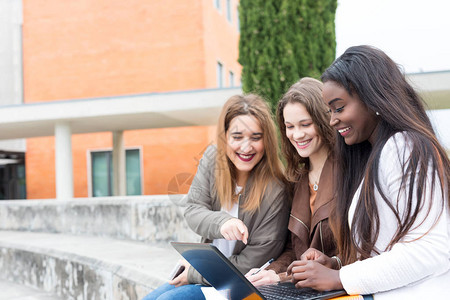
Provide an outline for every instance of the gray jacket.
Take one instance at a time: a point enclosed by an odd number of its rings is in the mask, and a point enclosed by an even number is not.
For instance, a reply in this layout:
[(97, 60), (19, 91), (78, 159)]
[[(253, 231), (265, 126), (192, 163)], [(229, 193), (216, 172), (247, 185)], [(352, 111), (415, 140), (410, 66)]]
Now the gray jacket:
[[(255, 213), (249, 213), (239, 209), (238, 217), (247, 227), (249, 231), (248, 242), (246, 246), (242, 241), (237, 241), (232, 256), (228, 259), (244, 274), (252, 268), (261, 266), (271, 258), (276, 259), (284, 249), (289, 215), (289, 209), (286, 190), (281, 182), (274, 180), (267, 187), (259, 208)], [(209, 146), (205, 152), (199, 164), (198, 169), (188, 194), (187, 205), (184, 215), (190, 228), (202, 237), (202, 242), (210, 242), (214, 239), (224, 238), (220, 232), (221, 225), (233, 217), (226, 212), (221, 211), (220, 201), (216, 195), (214, 175), (216, 151), (216, 146)], [(188, 282), (208, 284), (194, 268), (190, 268), (188, 274)], [(247, 192), (252, 183), (252, 175), (250, 175), (243, 193), (239, 197), (239, 205), (243, 204), (247, 198)]]

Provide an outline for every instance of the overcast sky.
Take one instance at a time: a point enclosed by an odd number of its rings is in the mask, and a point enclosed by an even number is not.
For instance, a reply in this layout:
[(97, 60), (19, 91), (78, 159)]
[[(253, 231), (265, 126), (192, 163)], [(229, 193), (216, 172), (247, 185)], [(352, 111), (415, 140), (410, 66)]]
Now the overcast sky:
[(396, 62), (402, 65), (407, 73), (450, 70), (450, 0), (338, 0), (338, 5), (336, 17), (337, 55), (341, 54), (349, 47), (354, 45), (369, 44), (377, 47), (384, 51)]

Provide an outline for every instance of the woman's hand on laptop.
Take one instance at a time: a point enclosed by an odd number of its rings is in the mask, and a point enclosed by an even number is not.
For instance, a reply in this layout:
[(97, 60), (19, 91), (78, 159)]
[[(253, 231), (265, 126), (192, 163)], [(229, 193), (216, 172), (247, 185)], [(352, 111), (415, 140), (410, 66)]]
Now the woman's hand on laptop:
[(332, 263), (336, 262), (331, 258), (324, 254), (320, 251), (314, 248), (310, 248), (304, 252), (301, 256), (301, 260), (303, 261), (310, 260), (315, 261), (329, 268), (333, 268), (334, 264)]
[(189, 284), (188, 279), (188, 272), (190, 265), (185, 259), (183, 259), (179, 262), (184, 265), (184, 270), (179, 275), (168, 282), (168, 283), (177, 287)]
[(246, 226), (241, 220), (236, 218), (232, 218), (227, 221), (221, 226), (220, 231), (223, 237), (227, 240), (240, 240), (245, 244), (247, 244), (248, 234), (249, 236), (248, 230)]
[(259, 286), (271, 284), (274, 284), (280, 281), (280, 277), (272, 270), (262, 270), (255, 274), (253, 274), (259, 270), (258, 268), (253, 268), (244, 276), (255, 286)]
[(339, 277), (339, 271), (327, 267), (316, 261), (310, 260), (298, 260), (291, 263), (287, 270), (287, 275), (292, 275), (292, 282), (295, 284), (296, 288), (302, 288), (307, 287), (315, 289), (320, 291), (335, 290), (342, 289), (343, 287)]

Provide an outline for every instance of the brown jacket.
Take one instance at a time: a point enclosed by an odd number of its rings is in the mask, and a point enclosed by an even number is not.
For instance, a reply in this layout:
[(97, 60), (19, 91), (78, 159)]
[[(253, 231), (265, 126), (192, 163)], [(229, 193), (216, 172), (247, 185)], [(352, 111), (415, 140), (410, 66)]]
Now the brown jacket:
[(332, 256), (336, 254), (336, 244), (331, 230), (328, 223), (328, 218), (331, 211), (331, 205), (334, 200), (333, 193), (333, 166), (332, 159), (328, 158), (324, 165), (319, 182), (319, 187), (314, 204), (314, 214), (311, 216), (310, 199), (310, 192), (308, 176), (304, 176), (299, 180), (295, 186), (295, 190), (289, 222), (288, 228), (290, 233), (290, 238), (283, 252), (277, 260), (270, 265), (268, 269), (274, 270), (280, 277), (283, 282), (286, 278), (285, 272), (288, 266), (295, 260), (299, 260), (301, 256), (308, 248), (312, 247), (318, 249), (328, 256)]
[[(289, 212), (286, 190), (282, 184), (274, 180), (268, 186), (261, 202), (259, 209), (253, 213), (243, 211), (239, 209), (238, 217), (247, 226), (249, 233), (247, 246), (242, 241), (237, 241), (232, 256), (228, 259), (244, 274), (254, 267), (262, 265), (270, 259), (278, 257), (284, 249), (286, 237)], [(227, 212), (221, 211), (221, 205), (215, 191), (215, 184), (214, 175), (216, 150), (216, 146), (209, 146), (202, 158), (188, 194), (187, 205), (184, 215), (190, 228), (202, 237), (202, 242), (210, 242), (214, 239), (224, 238), (220, 232), (221, 226), (232, 217)], [(208, 284), (194, 268), (189, 268), (188, 275), (188, 282)], [(239, 197), (240, 205), (246, 200), (248, 191), (253, 181), (251, 174), (243, 192)]]

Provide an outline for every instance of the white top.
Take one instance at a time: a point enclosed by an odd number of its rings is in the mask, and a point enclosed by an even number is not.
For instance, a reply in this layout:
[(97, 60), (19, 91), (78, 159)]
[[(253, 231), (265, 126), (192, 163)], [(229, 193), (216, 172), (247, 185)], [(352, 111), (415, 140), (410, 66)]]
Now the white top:
[[(229, 258), (233, 253), (235, 247), (236, 241), (237, 240), (216, 239), (214, 239), (212, 243), (214, 245), (220, 250), (225, 257)], [(237, 201), (232, 207), (230, 210), (227, 209), (223, 207), (222, 206), (221, 211), (224, 211), (230, 214), (233, 218), (238, 218), (239, 204)], [(234, 193), (239, 194), (242, 189), (242, 187), (238, 186), (237, 185)]]
[[(438, 177), (435, 184), (434, 193), (431, 197), (430, 188), (432, 176), (438, 176), (429, 171), (427, 181), (427, 192), (425, 196), (425, 208), (420, 211), (416, 221), (406, 236), (389, 250), (386, 249), (397, 229), (398, 225), (393, 213), (381, 197), (376, 188), (375, 193), (380, 221), (379, 236), (375, 245), (381, 253), (365, 260), (356, 262), (343, 267), (340, 271), (340, 278), (345, 290), (350, 294), (376, 294), (374, 299), (434, 299), (449, 294), (448, 287), (450, 283), (450, 213), (448, 207), (448, 195), (442, 195)], [(410, 155), (410, 148), (405, 133), (397, 133), (387, 141), (381, 153), (378, 174), (380, 181), (380, 187), (393, 206), (397, 207), (400, 217), (405, 210), (406, 199), (406, 192), (400, 189), (402, 170), (402, 165)], [(361, 184), (354, 196), (349, 212), (350, 225), (361, 190)], [(430, 202), (432, 203), (431, 210), (427, 213)], [(442, 201), (446, 202), (442, 212)], [(399, 202), (395, 201), (399, 195)], [(436, 219), (438, 219), (437, 223), (433, 226)], [(382, 293), (377, 292), (387, 291)]]

